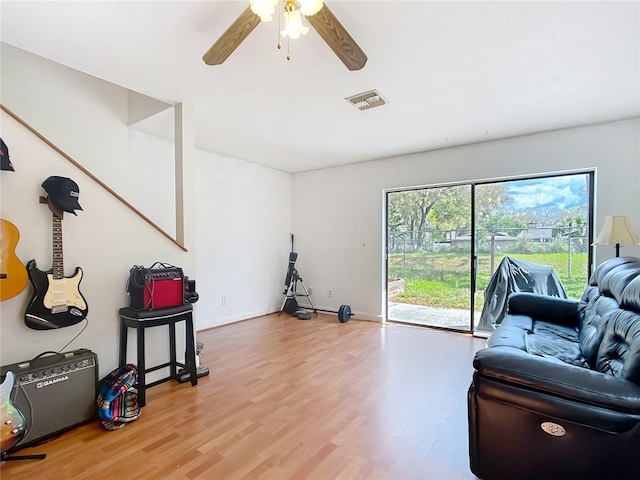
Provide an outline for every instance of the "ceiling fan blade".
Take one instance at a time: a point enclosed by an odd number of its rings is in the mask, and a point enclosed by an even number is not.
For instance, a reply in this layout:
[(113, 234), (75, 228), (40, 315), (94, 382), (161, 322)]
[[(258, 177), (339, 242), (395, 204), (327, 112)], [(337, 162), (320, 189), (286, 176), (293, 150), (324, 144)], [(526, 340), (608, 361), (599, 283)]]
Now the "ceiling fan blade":
[(368, 59), (366, 55), (325, 4), (320, 11), (314, 15), (306, 17), (309, 22), (350, 71), (359, 70), (364, 67)]
[(252, 31), (260, 22), (260, 18), (252, 12), (249, 6), (209, 49), (202, 57), (204, 62), (208, 65), (218, 65), (223, 63), (229, 56)]

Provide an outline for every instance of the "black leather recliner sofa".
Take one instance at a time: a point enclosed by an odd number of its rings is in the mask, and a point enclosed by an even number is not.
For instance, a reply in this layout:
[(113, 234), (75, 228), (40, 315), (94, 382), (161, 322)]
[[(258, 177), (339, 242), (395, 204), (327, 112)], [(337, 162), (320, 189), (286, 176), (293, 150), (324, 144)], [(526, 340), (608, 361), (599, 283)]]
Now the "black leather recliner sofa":
[(640, 257), (619, 257), (604, 262), (595, 269), (580, 302), (530, 293), (515, 293), (510, 296), (508, 315), (488, 339), (487, 347), (477, 352), (474, 361), (475, 372), (468, 393), (469, 449), (471, 471), (482, 480), (505, 479), (614, 479), (640, 479)]

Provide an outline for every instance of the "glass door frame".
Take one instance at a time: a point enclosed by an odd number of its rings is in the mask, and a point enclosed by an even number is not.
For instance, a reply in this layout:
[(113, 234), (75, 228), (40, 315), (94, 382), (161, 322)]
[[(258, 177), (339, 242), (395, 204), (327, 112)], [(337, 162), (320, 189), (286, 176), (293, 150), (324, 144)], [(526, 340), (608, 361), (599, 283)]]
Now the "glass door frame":
[[(437, 184), (404, 188), (388, 189), (384, 191), (384, 226), (383, 230), (385, 233), (383, 240), (384, 260), (384, 289), (383, 293), (384, 301), (384, 307), (383, 322), (409, 323), (399, 320), (389, 320), (389, 304), (388, 285), (387, 280), (389, 276), (389, 195), (393, 193), (406, 192), (430, 189), (467, 186), (469, 187), (470, 202), (470, 224), (471, 234), (473, 234), (475, 223), (475, 182), (457, 182), (453, 183)], [(474, 334), (474, 316), (473, 309), (474, 305), (475, 277), (475, 237), (471, 235), (469, 257), (470, 274), (469, 283), (470, 287), (469, 322), (469, 328), (454, 328), (441, 325), (423, 325), (429, 328), (443, 330), (451, 332), (470, 334)]]
[(502, 178), (440, 184), (426, 185), (417, 187), (397, 188), (383, 190), (384, 198), (383, 206), (384, 210), (383, 220), (384, 224), (383, 253), (384, 264), (383, 273), (383, 294), (384, 304), (383, 323), (389, 322), (389, 298), (388, 293), (389, 263), (389, 194), (434, 188), (452, 187), (464, 185), (470, 186), (470, 202), (471, 206), (470, 223), (471, 227), (470, 258), (470, 297), (469, 301), (470, 329), (455, 329), (443, 326), (429, 326), (429, 328), (440, 329), (453, 332), (470, 333), (475, 336), (488, 337), (488, 332), (476, 332), (475, 305), (475, 293), (477, 288), (478, 254), (476, 227), (476, 186), (481, 185), (503, 183), (524, 180), (531, 180), (561, 177), (575, 175), (587, 175), (588, 181), (587, 191), (588, 197), (587, 215), (588, 221), (586, 236), (588, 240), (587, 257), (587, 280), (591, 275), (593, 265), (594, 249), (591, 244), (594, 237), (595, 226), (594, 222), (595, 214), (595, 191), (596, 169), (581, 169), (579, 170), (515, 176)]

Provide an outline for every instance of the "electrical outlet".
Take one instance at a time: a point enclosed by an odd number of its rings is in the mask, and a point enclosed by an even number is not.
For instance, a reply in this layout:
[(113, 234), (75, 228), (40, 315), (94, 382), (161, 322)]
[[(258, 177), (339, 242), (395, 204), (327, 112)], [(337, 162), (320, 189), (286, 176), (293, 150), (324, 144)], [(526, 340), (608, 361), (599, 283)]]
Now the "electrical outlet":
[(312, 296), (312, 291), (313, 291), (312, 287), (308, 287), (308, 292), (309, 296)]
[(328, 294), (329, 297), (332, 297), (333, 296), (333, 292), (332, 289), (329, 289)]
[(222, 305), (226, 305), (227, 303), (227, 297), (226, 295), (222, 295), (221, 298), (221, 303)]

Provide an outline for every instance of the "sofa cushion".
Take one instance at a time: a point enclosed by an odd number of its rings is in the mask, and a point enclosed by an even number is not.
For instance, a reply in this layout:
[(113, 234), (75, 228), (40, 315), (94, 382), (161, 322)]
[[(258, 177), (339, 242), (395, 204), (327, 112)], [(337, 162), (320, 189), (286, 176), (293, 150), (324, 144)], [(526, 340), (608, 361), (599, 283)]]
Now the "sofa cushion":
[(628, 263), (638, 262), (638, 257), (615, 257), (602, 263), (595, 268), (590, 277), (589, 281), (589, 285), (600, 285), (601, 282), (605, 275), (615, 268)]
[(627, 380), (640, 386), (640, 314), (633, 311), (618, 309), (611, 314), (597, 357), (597, 368), (600, 372)]
[(525, 351), (527, 348), (525, 340), (525, 335), (529, 332), (533, 332), (533, 321), (530, 316), (520, 315), (508, 315), (496, 330), (492, 333), (487, 342), (487, 347), (505, 346), (519, 349)]
[(586, 368), (590, 367), (582, 352), (578, 338), (578, 333), (577, 329), (564, 325), (540, 321), (536, 321), (533, 326), (533, 332), (527, 335), (525, 339), (527, 351), (531, 354), (544, 357), (554, 358), (565, 363)]
[(583, 354), (592, 369), (596, 369), (597, 356), (610, 314), (619, 307), (618, 302), (613, 298), (601, 295), (597, 287), (588, 287), (584, 294), (581, 303), (581, 321), (579, 333), (580, 346)]
[(616, 299), (620, 304), (622, 293), (631, 281), (640, 274), (640, 262), (628, 262), (612, 270), (603, 277), (599, 287), (602, 294)]
[(589, 365), (582, 353), (578, 339), (578, 332), (576, 328), (561, 324), (542, 321), (534, 321), (530, 316), (510, 314), (487, 340), (487, 347), (509, 347), (553, 360), (589, 369)]
[(630, 282), (623, 291), (620, 302), (622, 308), (640, 313), (640, 275)]
[(637, 260), (632, 262), (633, 257), (617, 257), (616, 259), (602, 264), (598, 267), (592, 276), (592, 281), (598, 280), (599, 284), (588, 286), (585, 290), (580, 301), (579, 308), (581, 319), (579, 338), (582, 352), (591, 368), (597, 369), (597, 356), (611, 313), (618, 308), (624, 291), (632, 280), (640, 275), (640, 264)]

